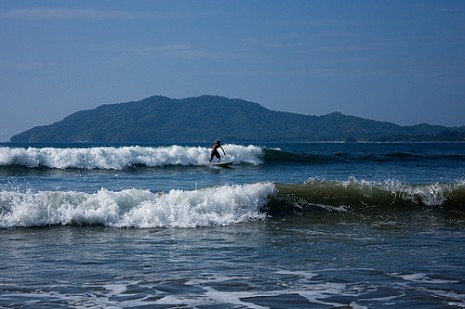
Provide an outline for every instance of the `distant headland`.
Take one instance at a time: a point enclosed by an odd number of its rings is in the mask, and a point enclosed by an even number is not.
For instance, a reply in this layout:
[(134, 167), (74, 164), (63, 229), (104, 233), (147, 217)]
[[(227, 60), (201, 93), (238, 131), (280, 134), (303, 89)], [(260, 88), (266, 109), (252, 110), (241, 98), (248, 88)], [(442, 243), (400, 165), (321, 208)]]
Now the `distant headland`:
[(78, 111), (57, 122), (47, 125), (35, 127), (13, 136), (10, 142), (43, 143), (69, 143), (78, 142), (101, 143), (145, 143), (156, 142), (171, 143), (194, 142), (210, 142), (218, 138), (228, 142), (275, 142), (362, 141), (383, 142), (412, 141), (465, 141), (465, 127), (452, 127), (424, 124), (409, 126), (402, 126), (387, 122), (376, 121), (343, 114), (336, 112), (321, 116), (307, 115), (269, 110), (258, 104), (240, 99), (233, 99), (217, 96), (204, 95), (182, 99), (173, 99), (162, 96), (152, 96), (139, 101), (103, 105), (91, 110)]

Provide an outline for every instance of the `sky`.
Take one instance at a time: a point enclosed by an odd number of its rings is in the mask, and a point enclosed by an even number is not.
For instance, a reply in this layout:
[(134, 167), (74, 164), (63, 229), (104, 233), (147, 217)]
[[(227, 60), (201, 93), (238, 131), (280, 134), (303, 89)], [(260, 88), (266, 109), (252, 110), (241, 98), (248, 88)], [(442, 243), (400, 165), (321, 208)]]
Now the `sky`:
[(465, 1), (371, 0), (229, 0), (82, 0), (78, 1), (58, 0), (0, 0), (0, 141), (8, 141), (11, 136), (33, 127), (53, 123), (77, 111), (94, 108), (100, 105), (140, 100), (153, 95), (162, 95), (177, 99), (208, 94), (254, 101), (269, 109), (311, 115), (323, 115), (336, 111), (348, 115), (405, 125), (424, 123), (451, 126), (465, 126)]

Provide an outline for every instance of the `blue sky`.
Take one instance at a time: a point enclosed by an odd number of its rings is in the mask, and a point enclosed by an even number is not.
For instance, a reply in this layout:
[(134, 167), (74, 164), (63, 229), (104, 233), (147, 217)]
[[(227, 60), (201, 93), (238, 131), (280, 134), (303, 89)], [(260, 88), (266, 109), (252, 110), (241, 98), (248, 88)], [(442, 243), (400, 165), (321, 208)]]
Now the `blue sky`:
[(2, 108), (0, 115), (0, 141), (7, 141), (11, 136), (34, 126), (55, 122), (76, 111), (93, 108), (103, 104), (136, 101), (152, 95), (162, 95), (179, 98), (209, 94), (250, 100), (270, 109), (313, 115), (321, 115), (337, 111), (350, 115), (407, 125), (423, 123), (457, 126), (465, 125), (465, 1), (365, 0), (337, 0), (276, 1), (272, 0), (200, 1), (190, 0), (78, 1), (31, 1), (1, 0), (0, 5), (0, 100)]

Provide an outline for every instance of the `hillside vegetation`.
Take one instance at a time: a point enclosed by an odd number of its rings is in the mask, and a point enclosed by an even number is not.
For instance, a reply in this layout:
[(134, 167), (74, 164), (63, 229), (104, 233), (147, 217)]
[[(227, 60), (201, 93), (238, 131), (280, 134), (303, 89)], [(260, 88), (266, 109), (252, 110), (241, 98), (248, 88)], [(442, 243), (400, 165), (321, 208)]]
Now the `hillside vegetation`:
[(173, 99), (162, 96), (153, 96), (140, 101), (103, 105), (91, 110), (79, 111), (53, 124), (35, 127), (12, 137), (11, 142), (94, 142), (98, 143), (125, 142), (170, 142), (174, 143), (185, 142), (209, 142), (221, 137), (228, 142), (296, 142), (357, 140), (362, 141), (394, 141), (444, 140), (463, 141), (465, 136), (465, 127), (453, 128), (424, 124), (412, 126), (400, 126), (392, 123), (375, 121), (346, 115), (336, 112), (321, 116), (315, 116), (269, 110), (258, 104), (240, 99), (232, 99), (216, 96), (204, 96), (181, 99)]

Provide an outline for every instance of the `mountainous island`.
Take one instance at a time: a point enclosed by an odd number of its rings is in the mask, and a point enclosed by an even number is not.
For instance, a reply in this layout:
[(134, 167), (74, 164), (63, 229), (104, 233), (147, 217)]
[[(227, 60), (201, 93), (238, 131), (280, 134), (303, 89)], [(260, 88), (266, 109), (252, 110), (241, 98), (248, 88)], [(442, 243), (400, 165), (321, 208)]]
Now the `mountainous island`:
[(12, 137), (10, 142), (45, 142), (49, 143), (58, 142), (120, 143), (163, 142), (170, 143), (193, 142), (210, 142), (219, 138), (229, 142), (298, 142), (333, 141), (465, 141), (465, 127), (449, 127), (425, 124), (409, 126), (400, 126), (392, 123), (370, 120), (346, 115), (336, 112), (321, 116), (317, 116), (269, 110), (258, 104), (240, 99), (233, 99), (217, 96), (205, 96), (180, 99), (174, 99), (162, 96), (152, 96), (136, 102), (131, 102), (103, 105), (91, 110), (78, 111), (53, 124), (35, 127)]

